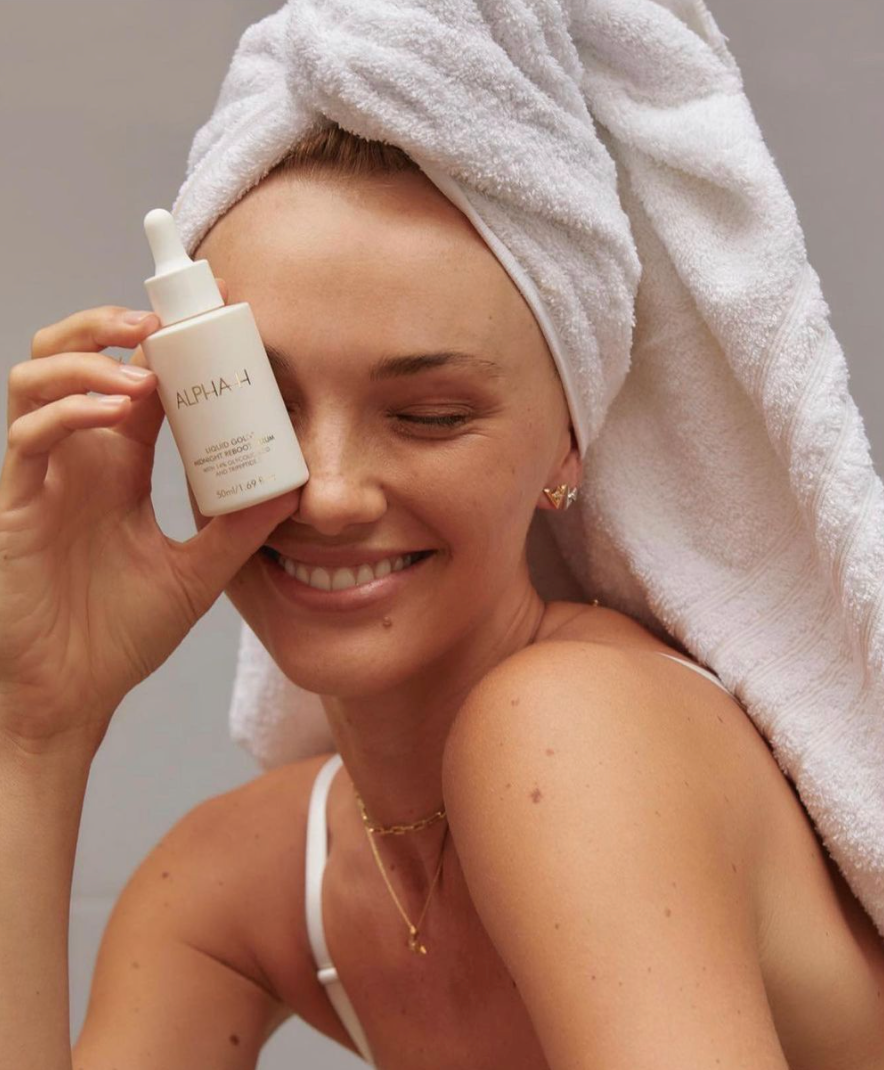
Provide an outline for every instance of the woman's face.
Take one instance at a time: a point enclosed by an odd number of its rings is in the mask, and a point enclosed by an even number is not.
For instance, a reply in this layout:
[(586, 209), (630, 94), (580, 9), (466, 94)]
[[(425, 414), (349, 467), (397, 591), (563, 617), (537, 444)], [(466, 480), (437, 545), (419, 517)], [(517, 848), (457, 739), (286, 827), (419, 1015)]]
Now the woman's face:
[[(279, 526), (267, 540), (313, 568), (332, 549), (356, 572), (368, 552), (433, 552), (401, 572), (365, 604), (342, 609), (316, 590), (302, 601), (284, 599), (270, 579), (275, 565), (258, 554), (248, 561), (227, 589), (228, 596), (292, 681), (319, 693), (347, 695), (381, 692), (466, 647), (478, 627), (505, 625), (530, 591), (524, 554), (527, 529), (545, 485), (578, 481), (579, 463), (571, 438), (566, 401), (536, 321), (517, 289), (465, 217), (421, 174), (405, 173), (366, 180), (303, 179), (275, 176), (256, 187), (219, 220), (196, 251), (228, 285), (228, 303), (249, 301), (265, 344), (286, 364), (273, 367), (310, 472), (296, 515)], [(198, 528), (206, 524), (190, 496)]]

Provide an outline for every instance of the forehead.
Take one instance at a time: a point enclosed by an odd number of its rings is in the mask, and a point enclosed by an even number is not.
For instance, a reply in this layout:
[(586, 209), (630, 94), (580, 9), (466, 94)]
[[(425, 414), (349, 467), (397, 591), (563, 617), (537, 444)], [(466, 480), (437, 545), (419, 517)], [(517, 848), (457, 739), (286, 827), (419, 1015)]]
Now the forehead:
[(340, 333), (351, 327), (395, 346), (407, 330), (410, 344), (422, 344), (413, 332), (423, 333), (427, 345), (437, 344), (442, 330), (447, 346), (511, 348), (515, 341), (536, 345), (541, 336), (534, 317), (512, 280), (463, 214), (420, 173), (406, 173), (367, 179), (308, 178), (276, 176), (254, 188), (216, 223), (193, 256), (208, 258), (216, 275), (226, 278), (233, 300), (248, 300), (260, 316), (300, 321), (301, 325), (333, 324)]

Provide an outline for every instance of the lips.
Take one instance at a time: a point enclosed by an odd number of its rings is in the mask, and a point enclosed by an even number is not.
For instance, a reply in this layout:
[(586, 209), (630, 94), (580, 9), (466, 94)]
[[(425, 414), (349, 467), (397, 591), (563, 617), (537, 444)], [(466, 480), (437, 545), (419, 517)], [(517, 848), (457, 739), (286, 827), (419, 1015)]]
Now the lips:
[(325, 591), (335, 591), (361, 586), (403, 570), (434, 551), (416, 551), (384, 557), (377, 560), (338, 566), (317, 565), (284, 556), (270, 546), (264, 546), (261, 551), (270, 557), (292, 577), (315, 589)]
[[(361, 565), (348, 565), (329, 566), (303, 562), (291, 561), (287, 567), (281, 556), (271, 547), (263, 547), (257, 555), (261, 568), (277, 595), (296, 608), (311, 614), (347, 614), (376, 609), (382, 606), (391, 607), (414, 582), (416, 577), (438, 556), (439, 551), (417, 551), (396, 556), (402, 558), (402, 567), (394, 570), (395, 558), (390, 563), (390, 571), (385, 574), (386, 568), (381, 564), (379, 576), (374, 573), (383, 558), (371, 564), (372, 578), (368, 580), (366, 571), (359, 576)], [(297, 575), (299, 564), (307, 571), (307, 580)], [(336, 572), (342, 574), (334, 578), (339, 585), (337, 589), (331, 589), (332, 576)], [(355, 582), (350, 586), (348, 572)], [(293, 565), (295, 574), (289, 572)]]

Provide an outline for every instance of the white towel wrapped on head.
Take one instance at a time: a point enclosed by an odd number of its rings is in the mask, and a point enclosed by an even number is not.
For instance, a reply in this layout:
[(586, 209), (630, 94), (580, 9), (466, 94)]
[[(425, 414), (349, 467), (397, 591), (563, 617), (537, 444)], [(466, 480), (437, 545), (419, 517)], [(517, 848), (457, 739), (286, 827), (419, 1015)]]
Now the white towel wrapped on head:
[[(538, 515), (529, 558), (542, 595), (561, 592), (547, 577), (564, 564), (576, 591), (626, 612), (712, 669), (742, 703), (796, 788), (825, 846), (884, 936), (884, 489), (871, 464), (869, 445), (791, 198), (757, 127), (734, 58), (702, 0), (296, 0), (248, 29), (240, 42), (212, 116), (196, 135), (174, 213), (189, 252), (218, 218), (270, 170), (318, 119), (403, 148), (473, 223), (530, 304), (559, 369), (586, 464), (578, 508)], [(245, 623), (230, 718), (232, 734), (268, 768), (333, 746), (318, 700), (285, 678)]]

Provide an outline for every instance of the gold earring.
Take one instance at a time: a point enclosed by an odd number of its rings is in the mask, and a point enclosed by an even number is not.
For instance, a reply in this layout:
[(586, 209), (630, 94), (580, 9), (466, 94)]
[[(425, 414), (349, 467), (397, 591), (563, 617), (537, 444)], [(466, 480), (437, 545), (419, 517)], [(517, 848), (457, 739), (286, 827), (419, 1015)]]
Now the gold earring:
[(562, 484), (554, 488), (543, 488), (543, 492), (557, 511), (562, 507), (563, 500), (565, 509), (569, 508), (576, 500), (578, 495), (578, 487), (571, 487), (566, 484)]

